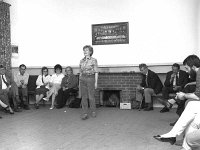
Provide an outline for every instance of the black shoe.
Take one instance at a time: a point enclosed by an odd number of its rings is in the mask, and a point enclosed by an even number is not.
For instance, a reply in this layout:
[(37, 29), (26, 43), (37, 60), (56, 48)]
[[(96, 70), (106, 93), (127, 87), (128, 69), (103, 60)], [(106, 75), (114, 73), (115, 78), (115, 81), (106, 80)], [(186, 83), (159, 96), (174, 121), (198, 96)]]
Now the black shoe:
[(176, 121), (169, 124), (170, 126), (174, 126), (176, 124), (177, 120)]
[(57, 105), (56, 108), (59, 109), (64, 108), (61, 106)]
[(159, 102), (165, 106), (166, 108), (171, 109), (173, 105), (174, 104), (172, 104), (167, 101), (160, 98), (158, 98)]
[(15, 111), (13, 112), (21, 112), (21, 110), (17, 108), (12, 109)]
[(169, 142), (172, 146), (176, 141), (176, 137), (170, 137), (166, 138), (159, 136), (161, 135), (155, 135), (157, 136), (152, 136), (157, 140), (163, 142)]
[(30, 110), (30, 107), (28, 105), (24, 105), (23, 109), (24, 108), (26, 110)]
[(34, 105), (35, 109), (39, 109), (39, 105), (35, 103)]
[(169, 108), (165, 107), (161, 110), (160, 109), (160, 113), (162, 113), (169, 112)]
[(143, 111), (149, 111), (153, 110), (153, 107), (148, 107), (143, 109), (145, 110)]

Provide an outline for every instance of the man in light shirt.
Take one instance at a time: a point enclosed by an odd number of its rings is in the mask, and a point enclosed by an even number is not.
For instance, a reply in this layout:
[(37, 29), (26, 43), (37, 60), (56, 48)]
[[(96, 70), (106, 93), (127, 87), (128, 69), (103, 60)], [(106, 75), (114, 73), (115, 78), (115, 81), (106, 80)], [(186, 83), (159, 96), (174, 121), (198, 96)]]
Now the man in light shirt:
[(16, 72), (14, 75), (14, 80), (17, 85), (19, 92), (19, 96), (21, 101), (21, 105), (24, 109), (28, 110), (30, 109), (29, 106), (27, 97), (28, 95), (28, 91), (27, 87), (29, 76), (28, 72), (27, 74), (26, 71), (26, 66), (23, 64), (22, 63), (19, 67), (19, 72)]

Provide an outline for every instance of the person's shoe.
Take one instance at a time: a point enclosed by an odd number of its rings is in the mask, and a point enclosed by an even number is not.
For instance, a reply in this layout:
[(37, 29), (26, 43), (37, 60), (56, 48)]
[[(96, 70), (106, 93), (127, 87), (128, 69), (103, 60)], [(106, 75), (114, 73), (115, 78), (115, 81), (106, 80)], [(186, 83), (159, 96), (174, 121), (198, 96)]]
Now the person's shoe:
[(157, 140), (163, 142), (169, 142), (172, 146), (176, 141), (176, 137), (170, 137), (166, 138), (159, 136), (161, 135), (155, 135), (157, 136), (152, 136)]
[(161, 113), (169, 112), (169, 108), (165, 107), (164, 106), (162, 110), (160, 110), (160, 114)]
[(0, 116), (0, 119), (2, 119), (2, 116)]
[(159, 102), (167, 108), (170, 109), (172, 108), (173, 104), (172, 104), (167, 101), (160, 98), (158, 98)]
[(176, 124), (177, 120), (176, 121), (169, 124), (170, 126), (174, 126)]
[(35, 109), (39, 109), (39, 106), (36, 102), (34, 105)]
[(94, 118), (96, 117), (96, 112), (92, 112), (91, 116)]
[(89, 118), (88, 115), (89, 114), (83, 114), (81, 117), (82, 120), (85, 120)]
[(21, 112), (21, 110), (17, 108), (12, 109), (15, 111), (13, 112)]
[(49, 98), (45, 97), (46, 98), (42, 98), (44, 99), (42, 100), (49, 101)]
[(14, 112), (10, 106), (9, 108), (9, 112), (10, 114), (14, 114)]
[(54, 109), (54, 105), (53, 105), (49, 108), (50, 110)]
[(24, 108), (26, 110), (30, 110), (30, 107), (28, 105), (24, 105), (23, 109)]
[(149, 111), (153, 110), (153, 107), (148, 107), (143, 109), (145, 110), (143, 111)]

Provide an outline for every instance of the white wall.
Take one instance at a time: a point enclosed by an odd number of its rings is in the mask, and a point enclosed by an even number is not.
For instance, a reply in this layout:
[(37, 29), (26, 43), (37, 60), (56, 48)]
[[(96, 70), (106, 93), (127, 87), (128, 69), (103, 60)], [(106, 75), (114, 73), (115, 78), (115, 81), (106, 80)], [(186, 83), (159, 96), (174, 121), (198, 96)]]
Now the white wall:
[(197, 49), (199, 48), (197, 26), (198, 28), (198, 0), (83, 0), (64, 0), (60, 1), (52, 0), (42, 0), (38, 1), (32, 0), (19, 0), (11, 6), (14, 11), (11, 15), (12, 22), (11, 26), (12, 30), (12, 43), (19, 45), (19, 58), (13, 66), (14, 67), (24, 62), (27, 66), (53, 66), (58, 63), (65, 66), (67, 65), (78, 66), (79, 60), (83, 57), (82, 48), (85, 44), (91, 44), (91, 24), (119, 22), (129, 22), (129, 44), (107, 45), (94, 46), (94, 55), (98, 60), (99, 65), (119, 65), (138, 64), (142, 62), (149, 64), (154, 64), (178, 62), (182, 62), (185, 57), (190, 54), (197, 53)]

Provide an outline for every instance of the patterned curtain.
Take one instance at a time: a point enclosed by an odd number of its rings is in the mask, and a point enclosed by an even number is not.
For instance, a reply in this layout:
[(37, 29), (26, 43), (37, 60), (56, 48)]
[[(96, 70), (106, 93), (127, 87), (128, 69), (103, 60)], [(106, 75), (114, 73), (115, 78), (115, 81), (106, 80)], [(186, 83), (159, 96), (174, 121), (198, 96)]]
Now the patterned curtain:
[(0, 64), (4, 64), (2, 65), (6, 66), (7, 71), (11, 73), (11, 42), (10, 25), (10, 4), (4, 2), (0, 2)]

